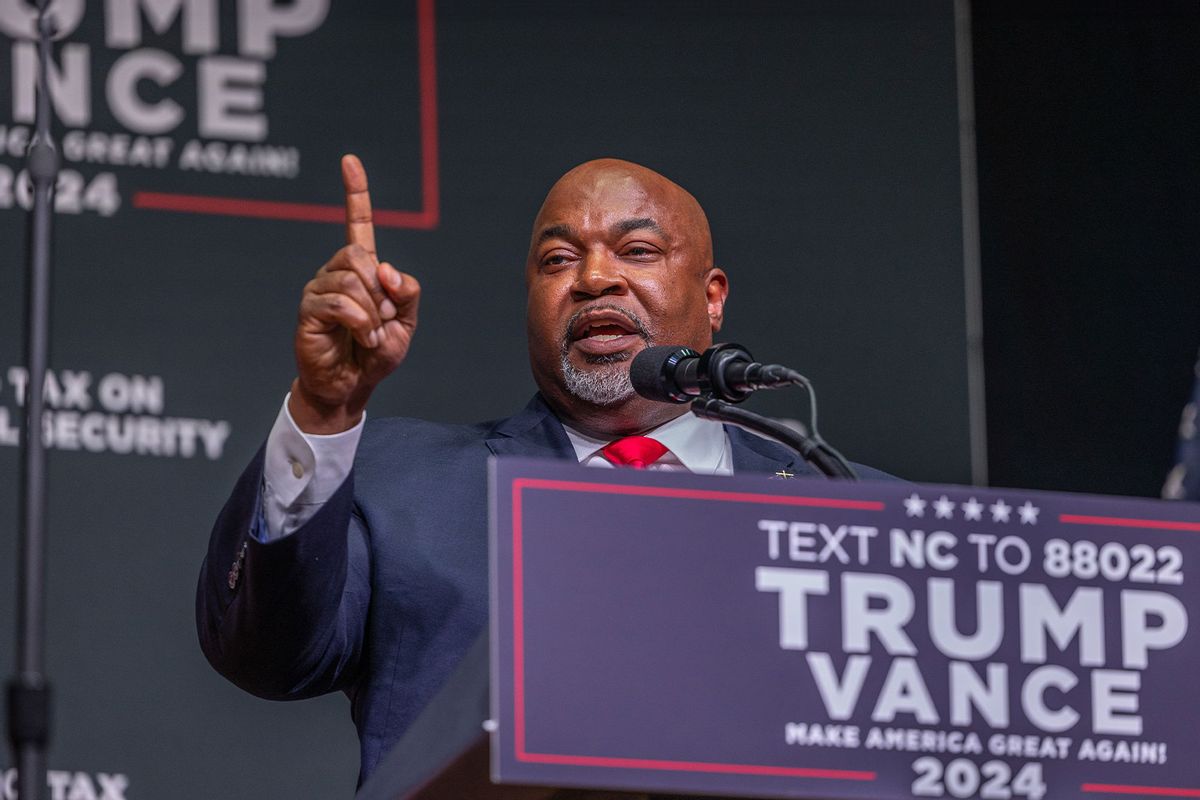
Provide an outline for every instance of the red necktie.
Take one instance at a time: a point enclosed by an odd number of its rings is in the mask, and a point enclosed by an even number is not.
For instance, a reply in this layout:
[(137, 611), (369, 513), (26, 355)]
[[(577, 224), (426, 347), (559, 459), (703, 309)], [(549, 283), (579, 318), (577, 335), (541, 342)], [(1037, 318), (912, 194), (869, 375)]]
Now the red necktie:
[(630, 436), (612, 442), (603, 448), (601, 452), (613, 464), (619, 466), (628, 466), (637, 469), (643, 469), (652, 464), (665, 454), (668, 448), (660, 442), (652, 438), (641, 436)]

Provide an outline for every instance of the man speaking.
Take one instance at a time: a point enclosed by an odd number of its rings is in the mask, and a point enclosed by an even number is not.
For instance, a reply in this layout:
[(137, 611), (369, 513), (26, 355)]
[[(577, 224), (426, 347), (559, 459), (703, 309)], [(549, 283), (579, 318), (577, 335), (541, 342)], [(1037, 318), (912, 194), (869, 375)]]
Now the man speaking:
[(347, 693), (361, 743), (361, 782), (441, 686), (486, 623), (488, 598), (486, 464), (492, 454), (571, 459), (597, 468), (623, 465), (711, 474), (813, 472), (777, 444), (688, 414), (686, 406), (653, 402), (633, 392), (628, 363), (645, 347), (669, 343), (705, 350), (722, 324), (729, 279), (714, 263), (708, 221), (696, 200), (682, 188), (649, 169), (611, 158), (588, 162), (569, 171), (552, 187), (534, 222), (526, 266), (528, 347), (537, 393), (523, 410), (503, 420), (473, 425), (449, 425), (395, 417), (364, 424), (364, 412), (374, 387), (403, 362), (416, 328), (419, 284), (377, 257), (366, 174), (355, 156), (341, 163), (346, 195), (347, 241), (304, 288), (295, 337), (297, 375), (264, 448), (243, 473), (215, 525), (197, 589), (197, 624), (202, 648), (213, 666), (235, 684), (263, 698), (298, 699), (337, 690)]

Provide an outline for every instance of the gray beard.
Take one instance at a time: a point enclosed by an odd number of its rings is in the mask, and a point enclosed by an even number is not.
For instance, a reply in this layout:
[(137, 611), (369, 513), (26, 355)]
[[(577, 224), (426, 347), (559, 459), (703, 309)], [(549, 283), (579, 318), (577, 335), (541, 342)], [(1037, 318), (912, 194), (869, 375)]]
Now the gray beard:
[(632, 397), (636, 393), (630, 381), (627, 353), (618, 354), (614, 357), (602, 358), (589, 362), (590, 368), (580, 369), (574, 366), (564, 351), (561, 358), (561, 365), (567, 391), (576, 397), (591, 404), (603, 407), (615, 405)]
[(561, 340), (560, 363), (567, 391), (577, 398), (600, 407), (613, 406), (629, 399), (635, 394), (629, 375), (629, 366), (625, 363), (632, 357), (627, 353), (585, 356), (588, 367), (580, 370), (570, 362), (571, 333), (582, 315), (594, 310), (609, 310), (617, 312), (628, 320), (632, 329), (649, 345), (653, 340), (644, 322), (635, 314), (610, 303), (595, 303), (576, 312), (567, 323)]

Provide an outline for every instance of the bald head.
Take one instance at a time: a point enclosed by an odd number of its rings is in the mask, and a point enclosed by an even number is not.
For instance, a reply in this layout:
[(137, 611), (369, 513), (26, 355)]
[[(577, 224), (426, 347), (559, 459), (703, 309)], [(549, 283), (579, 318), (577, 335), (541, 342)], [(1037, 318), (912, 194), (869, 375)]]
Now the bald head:
[(721, 325), (728, 281), (722, 270), (714, 268), (711, 236), (706, 216), (695, 198), (681, 187), (650, 169), (623, 160), (601, 159), (580, 164), (560, 178), (550, 190), (534, 222), (526, 268), (528, 293), (527, 324), (532, 371), (543, 396), (564, 422), (600, 438), (646, 431), (687, 409), (639, 398), (630, 385), (628, 362), (645, 347), (661, 344), (684, 345), (703, 351)]
[[(635, 163), (619, 159), (603, 158), (585, 162), (569, 170), (551, 188), (535, 220), (531, 240), (531, 253), (541, 239), (555, 232), (547, 230), (547, 214), (562, 205), (598, 208), (641, 198), (641, 206), (652, 201), (670, 215), (672, 226), (679, 244), (693, 249), (697, 260), (697, 269), (706, 270), (713, 266), (713, 248), (708, 220), (701, 206), (692, 194), (660, 173)], [(661, 226), (664, 222), (645, 216)]]

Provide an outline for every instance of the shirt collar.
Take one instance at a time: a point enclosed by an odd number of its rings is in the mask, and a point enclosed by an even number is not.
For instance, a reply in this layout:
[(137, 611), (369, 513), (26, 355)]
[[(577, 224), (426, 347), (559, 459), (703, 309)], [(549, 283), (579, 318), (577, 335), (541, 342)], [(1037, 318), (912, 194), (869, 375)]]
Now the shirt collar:
[[(726, 439), (724, 429), (720, 423), (702, 419), (690, 413), (686, 413), (644, 434), (661, 442), (686, 470), (695, 473), (710, 474), (719, 466), (725, 451)], [(590, 437), (564, 424), (563, 427), (574, 449), (579, 462), (583, 464), (613, 440)]]

